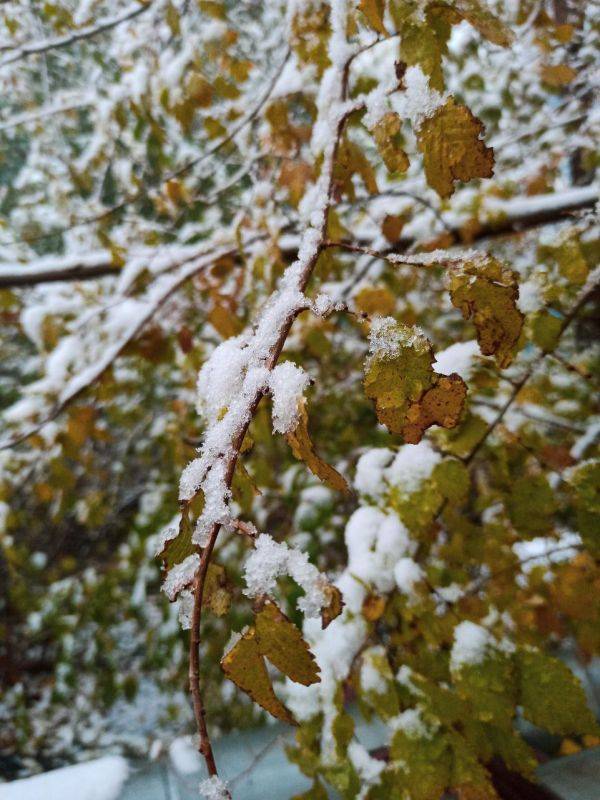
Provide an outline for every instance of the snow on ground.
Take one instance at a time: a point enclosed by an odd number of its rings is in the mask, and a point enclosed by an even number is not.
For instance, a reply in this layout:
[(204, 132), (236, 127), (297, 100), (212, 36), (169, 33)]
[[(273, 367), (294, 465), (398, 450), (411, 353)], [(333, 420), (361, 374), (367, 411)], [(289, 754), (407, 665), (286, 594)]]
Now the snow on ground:
[(117, 800), (130, 770), (126, 759), (120, 756), (107, 756), (99, 759), (67, 767), (0, 785), (0, 800)]

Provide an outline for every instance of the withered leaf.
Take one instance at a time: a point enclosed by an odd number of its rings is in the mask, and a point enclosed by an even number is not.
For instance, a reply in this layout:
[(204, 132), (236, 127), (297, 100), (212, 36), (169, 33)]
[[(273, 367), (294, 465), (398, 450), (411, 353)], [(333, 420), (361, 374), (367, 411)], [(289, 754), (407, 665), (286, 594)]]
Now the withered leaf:
[(299, 630), (281, 611), (274, 602), (267, 600), (262, 609), (256, 616), (255, 625), (259, 652), (267, 658), (276, 667), (293, 681), (307, 686), (320, 681), (317, 665), (313, 655)]
[(471, 318), (476, 328), (478, 342), (483, 355), (494, 355), (499, 367), (504, 368), (512, 362), (514, 347), (519, 339), (524, 319), (516, 304), (519, 295), (516, 275), (491, 256), (487, 256), (476, 262), (467, 262), (449, 272), (450, 297), (453, 305), (461, 310), (465, 319)]
[(452, 96), (433, 115), (425, 119), (417, 131), (418, 146), (424, 157), (424, 168), (428, 184), (444, 199), (453, 195), (455, 181), (468, 181), (474, 178), (488, 178), (493, 175), (494, 157), (492, 148), (488, 148), (479, 137), (484, 131), (483, 123), (473, 115), (466, 106), (457, 104)]
[(324, 589), (324, 591), (328, 601), (327, 605), (322, 608), (321, 613), (322, 627), (323, 629), (327, 628), (329, 624), (341, 614), (344, 604), (341, 591), (337, 587), (332, 584), (327, 584)]
[(343, 476), (318, 456), (309, 435), (308, 428), (308, 417), (304, 400), (300, 405), (298, 423), (294, 430), (286, 434), (286, 439), (295, 457), (304, 462), (307, 466), (320, 480), (331, 488), (346, 493), (350, 492), (349, 486)]
[(387, 319), (383, 344), (373, 351), (366, 361), (364, 383), (366, 395), (374, 401), (378, 419), (393, 433), (401, 434), (407, 443), (419, 443), (426, 429), (434, 424), (449, 428), (456, 426), (462, 411), (466, 394), (466, 386), (458, 374), (447, 376), (440, 375), (433, 370), (434, 355), (430, 342), (423, 336), (414, 332), (392, 318)]
[(403, 172), (407, 170), (409, 166), (409, 160), (400, 143), (401, 119), (397, 113), (390, 111), (382, 117), (372, 130), (373, 137), (375, 141), (380, 154), (388, 171), (393, 172)]
[(387, 31), (384, 24), (383, 19), (385, 8), (385, 0), (359, 0), (358, 6), (370, 27), (378, 33), (387, 37)]
[(271, 685), (263, 657), (260, 653), (255, 629), (251, 627), (224, 656), (221, 661), (221, 666), (226, 676), (263, 708), (273, 716), (282, 721), (291, 724), (296, 724), (292, 714), (276, 696)]

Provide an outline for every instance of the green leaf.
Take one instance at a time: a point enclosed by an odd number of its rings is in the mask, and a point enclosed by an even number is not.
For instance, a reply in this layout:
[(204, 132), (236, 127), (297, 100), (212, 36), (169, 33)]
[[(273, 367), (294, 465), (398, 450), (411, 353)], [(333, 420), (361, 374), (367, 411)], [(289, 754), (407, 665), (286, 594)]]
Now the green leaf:
[(563, 662), (547, 655), (541, 651), (532, 649), (518, 649), (516, 655), (518, 703), (522, 706), (524, 716), (534, 724), (554, 734), (563, 735), (572, 735), (597, 734), (599, 729), (597, 722), (587, 703), (586, 697), (580, 682)]
[(553, 523), (553, 516), (557, 508), (557, 501), (545, 475), (524, 476), (514, 481), (506, 501), (507, 508), (511, 521), (517, 530), (526, 534), (537, 534), (549, 531)]
[(578, 530), (585, 545), (593, 556), (600, 556), (600, 459), (587, 461), (570, 471), (568, 478), (568, 482), (572, 489), (574, 496), (574, 501)]

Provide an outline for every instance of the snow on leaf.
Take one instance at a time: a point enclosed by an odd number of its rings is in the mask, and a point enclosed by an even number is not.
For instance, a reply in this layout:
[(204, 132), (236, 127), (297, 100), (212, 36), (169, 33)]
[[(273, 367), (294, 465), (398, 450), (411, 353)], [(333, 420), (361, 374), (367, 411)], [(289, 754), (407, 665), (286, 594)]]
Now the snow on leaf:
[(315, 660), (299, 630), (281, 611), (275, 603), (267, 600), (260, 612), (256, 615), (255, 626), (259, 652), (263, 655), (278, 669), (294, 682), (307, 686), (320, 681), (318, 674), (319, 670)]
[(406, 442), (413, 444), (419, 443), (426, 429), (435, 423), (449, 429), (456, 425), (461, 414), (466, 394), (466, 385), (458, 375), (440, 376), (432, 368), (434, 357), (431, 345), (427, 339), (391, 318), (386, 318), (373, 325), (371, 333), (371, 353), (366, 362), (364, 383), (366, 395), (374, 402), (379, 421), (387, 426), (390, 432), (402, 435)]
[(387, 113), (377, 122), (372, 131), (373, 136), (380, 154), (385, 165), (389, 172), (405, 172), (409, 166), (409, 160), (400, 143), (401, 119), (397, 113), (391, 111)]
[(510, 45), (514, 38), (514, 36), (510, 29), (497, 17), (491, 12), (487, 6), (486, 0), (453, 0), (452, 5), (458, 13), (491, 42), (503, 47)]
[(487, 147), (480, 137), (484, 130), (483, 123), (473, 115), (467, 107), (456, 103), (452, 96), (433, 115), (424, 119), (417, 132), (418, 146), (424, 157), (424, 168), (428, 184), (444, 199), (453, 195), (455, 181), (468, 181), (474, 178), (488, 178), (493, 175), (494, 157), (492, 148)]
[(451, 300), (454, 306), (460, 309), (465, 319), (472, 318), (477, 332), (477, 338), (481, 351), (485, 355), (494, 355), (499, 367), (504, 368), (512, 362), (513, 350), (519, 339), (524, 319), (517, 306), (518, 294), (518, 286), (515, 273), (505, 267), (493, 257), (488, 256), (483, 260), (469, 261), (454, 269), (449, 274), (449, 287)]
[(324, 483), (331, 488), (344, 493), (349, 493), (350, 489), (344, 477), (332, 467), (320, 458), (316, 452), (308, 431), (308, 418), (305, 401), (300, 403), (298, 422), (295, 429), (285, 435), (295, 457), (305, 463), (310, 470), (314, 474)]
[(257, 637), (256, 630), (252, 628), (244, 634), (232, 648), (224, 656), (221, 661), (222, 668), (226, 676), (270, 714), (278, 719), (289, 724), (296, 724), (290, 712), (276, 696), (271, 685), (264, 659), (260, 652)]

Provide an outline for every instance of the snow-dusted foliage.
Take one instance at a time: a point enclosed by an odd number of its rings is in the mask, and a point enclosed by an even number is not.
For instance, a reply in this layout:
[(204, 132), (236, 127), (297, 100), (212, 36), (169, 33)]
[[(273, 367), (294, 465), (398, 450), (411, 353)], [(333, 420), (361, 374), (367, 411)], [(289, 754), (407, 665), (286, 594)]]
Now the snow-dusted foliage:
[[(0, 749), (9, 749), (11, 778), (112, 746), (154, 755), (194, 719), (209, 777), (199, 789), (210, 800), (228, 799), (232, 791), (218, 776), (209, 734), (274, 718), (301, 726), (290, 756), (314, 782), (308, 798), (334, 790), (348, 798), (432, 800), (450, 790), (462, 797), (493, 796), (488, 766), (500, 757), (513, 770), (530, 774), (534, 760), (515, 723), (518, 715), (583, 747), (597, 732), (577, 680), (548, 652), (568, 640), (585, 661), (599, 652), (597, 513), (599, 423), (592, 307), (599, 281), (597, 56), (599, 2), (511, 0), (275, 0), (265, 3), (193, 0), (59, 0), (43, 3), (0, 2), (0, 150), (10, 156), (0, 159), (0, 414)], [(381, 724), (377, 751), (359, 740), (350, 707)]]

